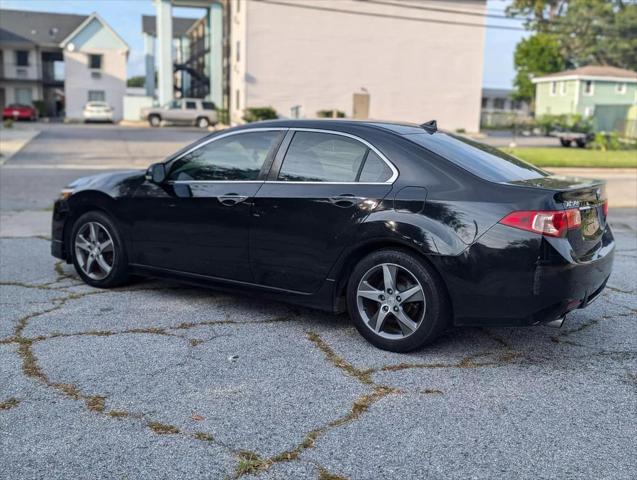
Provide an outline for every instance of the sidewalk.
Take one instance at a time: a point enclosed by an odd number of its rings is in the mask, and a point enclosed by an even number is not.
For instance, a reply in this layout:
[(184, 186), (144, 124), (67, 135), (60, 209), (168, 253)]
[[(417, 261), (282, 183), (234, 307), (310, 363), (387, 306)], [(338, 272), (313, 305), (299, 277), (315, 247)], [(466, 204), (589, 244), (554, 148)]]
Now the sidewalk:
[(11, 128), (0, 127), (0, 165), (4, 164), (4, 163), (22, 148), (30, 141), (40, 133), (40, 130), (31, 127), (19, 126), (15, 126)]

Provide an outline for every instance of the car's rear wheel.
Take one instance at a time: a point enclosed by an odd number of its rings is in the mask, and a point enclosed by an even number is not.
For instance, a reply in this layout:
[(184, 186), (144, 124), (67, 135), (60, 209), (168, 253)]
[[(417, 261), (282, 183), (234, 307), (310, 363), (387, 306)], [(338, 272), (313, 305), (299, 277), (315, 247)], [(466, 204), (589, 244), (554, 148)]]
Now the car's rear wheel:
[(199, 117), (196, 122), (197, 126), (200, 128), (208, 128), (210, 125), (210, 121), (205, 117)]
[(355, 267), (348, 282), (347, 295), (348, 310), (358, 331), (372, 344), (383, 349), (398, 352), (406, 352), (420, 347), (436, 338), (448, 324), (449, 308), (446, 292), (437, 273), (423, 261), (415, 256), (402, 250), (384, 249), (373, 253), (362, 259)]
[(570, 147), (572, 143), (571, 140), (564, 139), (560, 139), (560, 142), (563, 147)]
[(148, 118), (149, 123), (151, 127), (159, 127), (161, 123), (161, 117), (158, 115), (150, 115)]
[(74, 266), (79, 276), (89, 285), (100, 288), (109, 288), (119, 285), (127, 280), (127, 257), (121, 237), (113, 221), (104, 213), (97, 211), (92, 211), (84, 214), (76, 221), (72, 229), (70, 249)]

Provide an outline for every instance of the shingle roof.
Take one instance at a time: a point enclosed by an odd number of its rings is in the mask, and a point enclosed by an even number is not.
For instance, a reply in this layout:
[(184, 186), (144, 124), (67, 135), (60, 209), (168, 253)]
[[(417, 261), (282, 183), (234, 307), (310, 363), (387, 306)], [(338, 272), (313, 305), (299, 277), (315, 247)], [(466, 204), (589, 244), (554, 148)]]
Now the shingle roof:
[(604, 66), (590, 65), (575, 69), (558, 72), (538, 77), (538, 79), (571, 76), (598, 77), (605, 77), (624, 78), (637, 80), (637, 72), (625, 69), (609, 66)]
[[(191, 18), (173, 17), (173, 38), (178, 38), (186, 35), (186, 33), (198, 19), (196, 18)], [(152, 16), (142, 15), (142, 32), (156, 37), (156, 17)]]
[(23, 43), (36, 44), (42, 46), (57, 46), (86, 19), (86, 15), (63, 14), (2, 9), (0, 13), (0, 41), (4, 43)]

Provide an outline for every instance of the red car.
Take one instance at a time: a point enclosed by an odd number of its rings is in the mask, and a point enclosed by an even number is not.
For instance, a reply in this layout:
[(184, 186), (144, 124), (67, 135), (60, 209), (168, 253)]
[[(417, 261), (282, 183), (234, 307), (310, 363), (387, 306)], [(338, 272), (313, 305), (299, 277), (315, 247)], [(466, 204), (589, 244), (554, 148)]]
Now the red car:
[(16, 104), (12, 104), (4, 108), (2, 113), (3, 119), (24, 120), (28, 120), (33, 121), (37, 120), (38, 116), (38, 111), (32, 106)]

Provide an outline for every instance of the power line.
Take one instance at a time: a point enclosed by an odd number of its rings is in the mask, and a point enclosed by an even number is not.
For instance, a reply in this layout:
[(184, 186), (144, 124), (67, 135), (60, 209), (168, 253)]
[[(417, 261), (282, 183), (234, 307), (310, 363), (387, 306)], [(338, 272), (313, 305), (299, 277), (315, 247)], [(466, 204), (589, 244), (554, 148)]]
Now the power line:
[(418, 18), (392, 14), (387, 14), (372, 12), (365, 12), (358, 10), (345, 9), (339, 8), (327, 7), (316, 5), (306, 5), (295, 3), (288, 3), (283, 1), (271, 0), (257, 0), (262, 3), (300, 9), (341, 13), (381, 18), (385, 18), (426, 23), (430, 23), (452, 25), (504, 30), (526, 32), (526, 29), (519, 27), (499, 25), (489, 25), (449, 20)]
[(482, 13), (479, 11), (456, 10), (456, 9), (420, 5), (412, 4), (400, 4), (385, 0), (355, 0), (357, 1), (372, 4), (386, 5), (400, 8), (431, 11), (446, 13), (450, 13), (462, 15), (491, 18), (503, 20), (516, 21), (522, 21), (529, 20), (526, 18), (511, 17), (502, 14)]

